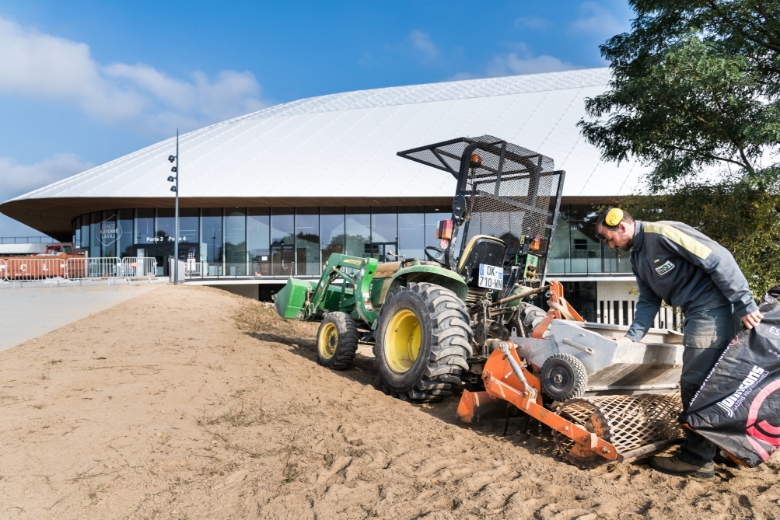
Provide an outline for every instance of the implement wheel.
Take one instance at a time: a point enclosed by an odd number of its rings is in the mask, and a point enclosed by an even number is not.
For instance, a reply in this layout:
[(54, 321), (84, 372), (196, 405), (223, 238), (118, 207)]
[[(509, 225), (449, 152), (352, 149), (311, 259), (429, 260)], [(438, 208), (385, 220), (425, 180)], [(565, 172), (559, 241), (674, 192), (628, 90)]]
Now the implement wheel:
[(420, 401), (436, 400), (461, 388), (460, 374), (468, 368), (467, 359), (471, 354), (471, 332), (465, 304), (451, 291), (440, 286), (427, 283), (419, 283), (402, 289), (383, 305), (378, 325), (374, 352), (379, 373), (385, 391), (403, 400)]
[(560, 353), (547, 358), (544, 362), (541, 369), (541, 385), (543, 392), (557, 401), (563, 402), (583, 396), (586, 390), (588, 381), (587, 372), (582, 362), (571, 354), (565, 353)]
[(358, 335), (356, 323), (349, 314), (338, 312), (331, 312), (326, 314), (318, 329), (317, 340), (317, 355), (319, 364), (335, 370), (344, 370), (350, 367), (358, 347)]

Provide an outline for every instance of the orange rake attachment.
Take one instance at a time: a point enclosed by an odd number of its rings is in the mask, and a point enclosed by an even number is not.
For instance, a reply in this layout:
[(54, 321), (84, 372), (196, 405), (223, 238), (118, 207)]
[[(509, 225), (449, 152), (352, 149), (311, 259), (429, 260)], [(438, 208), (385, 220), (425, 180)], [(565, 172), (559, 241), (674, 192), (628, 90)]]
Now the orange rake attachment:
[(538, 379), (521, 366), (520, 359), (512, 342), (500, 342), (498, 348), (493, 351), (486, 362), (482, 375), (486, 392), (473, 392), (464, 391), (457, 412), (460, 418), (467, 422), (472, 422), (479, 417), (485, 407), (494, 406), (496, 399), (507, 401), (530, 416), (547, 425), (560, 435), (566, 437), (579, 454), (587, 459), (602, 457), (605, 462), (622, 460), (614, 446), (599, 436), (599, 431), (591, 431), (576, 423), (568, 420), (543, 406), (540, 391), (540, 383)]
[(548, 304), (549, 310), (547, 315), (542, 322), (537, 325), (532, 332), (532, 337), (536, 339), (543, 339), (553, 320), (556, 319), (564, 319), (581, 322), (585, 321), (582, 317), (568, 302), (564, 297), (564, 292), (562, 284), (552, 279), (549, 284), (549, 295)]

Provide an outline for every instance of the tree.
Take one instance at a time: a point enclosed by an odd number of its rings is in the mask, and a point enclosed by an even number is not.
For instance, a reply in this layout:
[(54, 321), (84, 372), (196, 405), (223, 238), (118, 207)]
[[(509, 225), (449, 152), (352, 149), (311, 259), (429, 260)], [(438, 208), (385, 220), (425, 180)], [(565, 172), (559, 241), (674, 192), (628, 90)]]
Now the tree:
[(600, 47), (602, 55), (609, 60), (613, 75), (609, 91), (586, 101), (586, 109), (593, 120), (579, 122), (583, 135), (601, 150), (605, 159), (621, 161), (633, 156), (654, 167), (648, 178), (650, 192), (659, 192), (679, 182), (700, 180), (703, 169), (719, 164), (723, 166), (726, 177), (733, 180), (749, 176), (759, 189), (768, 189), (762, 174), (766, 167), (767, 152), (780, 144), (780, 3), (755, 0), (630, 0), (637, 15), (630, 32), (615, 36)]
[(731, 252), (749, 283), (751, 290), (759, 297), (771, 287), (780, 283), (780, 220), (777, 216), (777, 208), (780, 198), (775, 194), (755, 189), (745, 182), (726, 181), (716, 184), (687, 184), (673, 191), (651, 197), (633, 195), (620, 201), (620, 206), (628, 211), (637, 219), (650, 221), (665, 220), (683, 221), (720, 243)]
[[(780, 168), (775, 164), (780, 135), (780, 2), (759, 0), (629, 0), (637, 15), (630, 32), (614, 36), (600, 47), (614, 74), (608, 92), (585, 101), (590, 119), (578, 122), (585, 139), (601, 149), (603, 159), (621, 161), (633, 157), (653, 168), (646, 177), (649, 196), (631, 196), (619, 203), (638, 218), (648, 220), (680, 220), (690, 224), (730, 249), (757, 296), (780, 281)], [(719, 171), (717, 177), (705, 172)]]

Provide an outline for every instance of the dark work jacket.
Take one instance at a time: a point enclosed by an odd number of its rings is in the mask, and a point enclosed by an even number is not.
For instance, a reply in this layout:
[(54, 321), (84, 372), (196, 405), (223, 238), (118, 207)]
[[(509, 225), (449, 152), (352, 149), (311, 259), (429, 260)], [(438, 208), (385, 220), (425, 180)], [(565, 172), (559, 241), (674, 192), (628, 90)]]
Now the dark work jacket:
[(685, 315), (690, 315), (698, 311), (716, 308), (731, 304), (739, 315), (743, 316), (758, 309), (747, 282), (732, 255), (718, 243), (686, 224), (672, 221), (650, 222), (637, 221), (631, 255), (632, 267), (640, 292), (633, 321), (626, 336), (634, 341), (639, 341), (651, 326), (663, 300), (671, 306), (680, 307)]

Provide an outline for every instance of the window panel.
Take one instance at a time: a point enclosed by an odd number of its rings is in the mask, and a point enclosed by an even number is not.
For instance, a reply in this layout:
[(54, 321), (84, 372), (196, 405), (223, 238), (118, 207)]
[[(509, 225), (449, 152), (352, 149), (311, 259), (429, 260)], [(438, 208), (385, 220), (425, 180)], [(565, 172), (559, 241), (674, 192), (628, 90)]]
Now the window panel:
[(98, 257), (102, 256), (102, 245), (100, 241), (100, 231), (101, 213), (95, 212), (90, 215), (90, 240), (89, 257)]
[(396, 254), (398, 253), (398, 237), (397, 221), (398, 219), (396, 207), (376, 207), (372, 209), (371, 222), (371, 242), (366, 255), (377, 259), (381, 262), (396, 260), (386, 255), (389, 250)]
[(370, 249), (371, 233), (371, 223), (370, 208), (347, 208), (345, 218), (346, 242), (346, 255), (362, 257), (366, 256), (367, 249)]
[(257, 277), (262, 276), (268, 276), (271, 274), (270, 251), (269, 245), (270, 237), (270, 216), (268, 208), (248, 208), (247, 225), (247, 247), (252, 263), (252, 274)]
[(89, 248), (90, 228), (90, 218), (89, 214), (81, 215), (81, 248), (87, 249)]
[(195, 244), (198, 242), (199, 220), (199, 210), (195, 208), (179, 208), (179, 239), (180, 243), (186, 243)]
[[(223, 212), (222, 208), (202, 208), (200, 250), (201, 262), (206, 262), (210, 264), (221, 264), (223, 261)], [(214, 276), (224, 274), (221, 267), (216, 265), (213, 266), (209, 265), (208, 274)]]
[(102, 245), (102, 256), (109, 257), (116, 257), (118, 254), (118, 242), (121, 231), (119, 227), (117, 211), (103, 211), (99, 231), (100, 241)]
[(135, 256), (133, 250), (133, 220), (134, 210), (130, 209), (125, 209), (117, 211), (119, 232), (118, 247), (118, 253), (120, 257), (126, 257)]
[(135, 229), (135, 244), (144, 245), (148, 245), (154, 242), (154, 209), (147, 209), (146, 208), (136, 210)]
[(272, 266), (272, 275), (277, 276), (288, 276), (294, 274), (294, 244), (295, 240), (294, 229), (294, 222), (295, 220), (293, 210), (288, 208), (273, 208), (271, 212), (271, 241), (270, 245)]
[(295, 222), (296, 236), (295, 248), (296, 254), (296, 273), (299, 275), (320, 275), (320, 269), (319, 208), (297, 208)]
[(73, 222), (74, 230), (74, 248), (81, 248), (81, 217), (77, 217)]
[(419, 207), (413, 208), (399, 208), (398, 219), (398, 254), (407, 258), (415, 258), (420, 260), (424, 260), (425, 236), (426, 229), (424, 208)]
[(343, 208), (322, 208), (320, 219), (320, 232), (322, 263), (323, 265), (327, 263), (333, 253), (345, 254), (345, 217)]
[(242, 208), (226, 208), (225, 213), (225, 260), (226, 264), (225, 275), (230, 276), (246, 276), (246, 210)]

